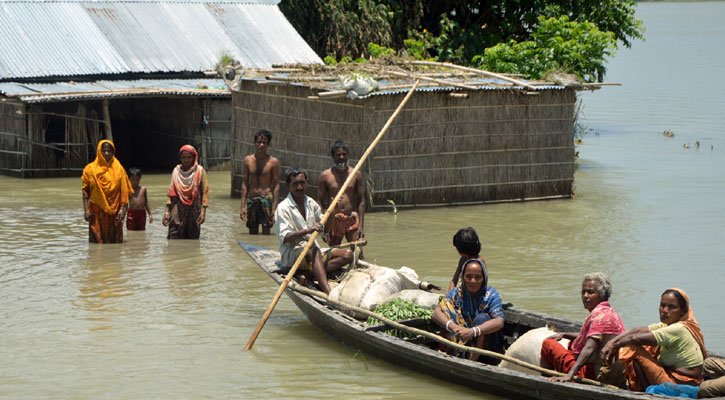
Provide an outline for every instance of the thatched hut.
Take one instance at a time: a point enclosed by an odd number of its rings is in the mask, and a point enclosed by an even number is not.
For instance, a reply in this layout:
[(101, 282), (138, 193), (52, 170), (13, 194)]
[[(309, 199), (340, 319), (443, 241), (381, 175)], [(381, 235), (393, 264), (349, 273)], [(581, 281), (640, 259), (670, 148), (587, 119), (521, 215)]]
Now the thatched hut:
[(0, 169), (0, 173), (22, 177), (79, 175), (84, 165), (94, 158), (98, 139), (113, 138), (119, 158), (126, 167), (136, 165), (146, 169), (168, 169), (178, 161), (176, 152), (182, 144), (191, 143), (197, 146), (204, 166), (213, 167), (230, 163), (231, 95), (223, 80), (216, 78), (217, 69), (233, 58), (245, 68), (269, 68), (276, 63), (321, 63), (320, 59), (297, 33), (278, 8), (279, 0), (225, 0), (221, 2), (150, 0), (139, 1), (105, 0), (98, 1), (0, 0)]
[(363, 75), (376, 78), (381, 87), (369, 94), (348, 96), (352, 91), (341, 90), (340, 75), (349, 77), (350, 71), (304, 66), (289, 67), (276, 74), (260, 75), (248, 70), (238, 89), (232, 92), (233, 109), (232, 196), (239, 196), (243, 156), (254, 152), (253, 133), (260, 129), (270, 130), (274, 134), (269, 152), (281, 160), (282, 167), (301, 165), (311, 172), (310, 195), (315, 195), (318, 173), (332, 165), (329, 148), (335, 140), (345, 140), (350, 147), (351, 161), (361, 156), (404, 97), (415, 79), (423, 79), (423, 86), (419, 87), (378, 145), (362, 169), (367, 183), (369, 205), (374, 210), (385, 209), (391, 200), (398, 207), (438, 206), (571, 197), (575, 156), (573, 139), (576, 93), (574, 88), (543, 82), (522, 81), (510, 76), (497, 75), (455, 66), (424, 63), (374, 64), (364, 66)]
[(200, 149), (200, 161), (211, 167), (227, 162), (230, 156), (229, 135), (231, 117), (230, 94), (221, 81), (221, 89), (210, 90), (193, 89), (173, 91), (168, 89), (146, 90), (141, 94), (105, 92), (86, 92), (72, 96), (61, 93), (41, 96), (8, 94), (0, 103), (0, 168), (3, 174), (21, 177), (66, 176), (78, 175), (84, 166), (95, 158), (97, 142), (104, 138), (112, 139), (125, 166), (140, 166), (145, 169), (165, 169), (179, 161), (174, 150), (187, 143), (195, 144)]

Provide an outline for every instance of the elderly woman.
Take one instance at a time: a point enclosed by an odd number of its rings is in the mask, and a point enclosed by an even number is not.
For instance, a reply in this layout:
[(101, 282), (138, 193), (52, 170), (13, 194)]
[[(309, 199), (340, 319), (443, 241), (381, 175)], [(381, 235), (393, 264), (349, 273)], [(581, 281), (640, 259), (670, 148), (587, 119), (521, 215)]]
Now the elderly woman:
[[(463, 263), (462, 268), (463, 278), (459, 286), (451, 290), (435, 309), (432, 317), (435, 323), (447, 331), (447, 337), (454, 342), (482, 348), (489, 350), (502, 352), (503, 337), (500, 331), (504, 325), (504, 316), (501, 298), (495, 288), (488, 286), (487, 273), (484, 264), (478, 259), (473, 258)], [(478, 359), (479, 354), (471, 353), (467, 357), (474, 361)], [(465, 356), (462, 351), (456, 353), (460, 356)]]
[(174, 168), (168, 193), (167, 207), (161, 223), (169, 228), (167, 239), (198, 239), (200, 235), (200, 225), (204, 223), (209, 199), (209, 189), (206, 172), (203, 167), (199, 165), (197, 152), (193, 146), (184, 144), (179, 151), (180, 163)]
[(134, 192), (125, 170), (121, 164), (115, 157), (115, 148), (112, 142), (108, 140), (103, 140), (98, 143), (96, 159), (85, 167), (82, 174), (82, 191), (84, 210), (84, 218), (89, 224), (89, 242), (96, 243), (123, 243), (123, 224), (128, 207), (129, 194)]
[(660, 323), (630, 329), (611, 340), (602, 350), (602, 359), (609, 365), (617, 355), (624, 365), (629, 389), (635, 391), (645, 391), (649, 385), (658, 385), (666, 382), (696, 386), (702, 382), (704, 360), (707, 356), (702, 333), (691, 309), (687, 294), (679, 288), (669, 288), (662, 294), (659, 307)]
[[(579, 333), (559, 333), (545, 340), (542, 345), (541, 354), (541, 363), (545, 366), (553, 366), (555, 370), (567, 374), (564, 376), (547, 378), (547, 380), (561, 382), (571, 381), (574, 376), (600, 380), (610, 380), (600, 374), (601, 361), (599, 357), (599, 352), (603, 345), (625, 330), (621, 320), (608, 301), (612, 292), (611, 282), (604, 273), (598, 272), (584, 275), (581, 290), (581, 297), (584, 308), (590, 312)], [(569, 349), (564, 348), (558, 341), (562, 339), (567, 339), (571, 340)]]

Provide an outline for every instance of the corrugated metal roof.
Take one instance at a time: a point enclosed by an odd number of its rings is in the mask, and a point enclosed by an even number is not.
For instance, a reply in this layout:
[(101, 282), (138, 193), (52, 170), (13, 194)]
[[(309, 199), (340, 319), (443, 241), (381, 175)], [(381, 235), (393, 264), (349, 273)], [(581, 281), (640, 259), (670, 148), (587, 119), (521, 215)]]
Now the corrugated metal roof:
[(171, 94), (193, 96), (218, 96), (227, 97), (232, 94), (223, 81), (219, 79), (177, 79), (145, 80), (115, 80), (88, 82), (31, 83), (0, 82), (0, 94), (10, 97), (18, 98), (24, 102), (32, 103), (78, 99), (164, 95)]
[(0, 0), (0, 79), (7, 79), (136, 73), (198, 72), (213, 69), (221, 54), (226, 53), (238, 60), (243, 66), (253, 68), (270, 68), (273, 64), (296, 63), (321, 63), (322, 61), (297, 33), (278, 8), (277, 1), (217, 1), (212, 3), (200, 1), (40, 1), (14, 1)]

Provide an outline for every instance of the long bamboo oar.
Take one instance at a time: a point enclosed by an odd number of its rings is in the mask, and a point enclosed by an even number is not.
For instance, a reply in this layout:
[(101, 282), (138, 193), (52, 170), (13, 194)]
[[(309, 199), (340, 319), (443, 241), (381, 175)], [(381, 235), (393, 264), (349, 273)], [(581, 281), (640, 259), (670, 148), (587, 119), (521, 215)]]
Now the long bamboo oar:
[[(351, 181), (356, 175), (369, 155), (375, 147), (414, 92), (420, 82), (418, 79), (405, 97), (359, 160), (355, 167), (339, 190), (337, 194), (330, 204), (331, 205), (322, 217), (321, 224), (324, 226), (327, 220), (334, 210), (332, 206), (336, 204), (345, 192)], [(282, 294), (308, 252), (318, 235), (317, 230), (313, 233), (289, 272), (281, 284), (270, 304), (266, 310), (244, 349), (250, 350)]]
[[(509, 356), (480, 348), (467, 346), (453, 342), (434, 333), (401, 324), (369, 310), (329, 298), (325, 293), (307, 288), (297, 284), (290, 286), (292, 290), (305, 294), (323, 299), (327, 303), (371, 317), (376, 318), (392, 328), (407, 331), (417, 335), (420, 335), (446, 345), (466, 352), (470, 352), (506, 361), (534, 371), (548, 375), (557, 376), (563, 376), (567, 374), (552, 370), (546, 369)], [(594, 380), (575, 376), (572, 380), (586, 384), (614, 389), (619, 389), (615, 386), (610, 385)]]

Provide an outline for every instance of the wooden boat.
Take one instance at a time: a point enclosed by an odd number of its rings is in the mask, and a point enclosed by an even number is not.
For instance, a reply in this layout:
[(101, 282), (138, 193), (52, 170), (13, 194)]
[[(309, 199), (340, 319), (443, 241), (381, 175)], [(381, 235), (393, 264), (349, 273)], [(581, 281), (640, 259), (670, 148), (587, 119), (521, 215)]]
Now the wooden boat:
[[(385, 334), (386, 325), (371, 326), (344, 313), (323, 299), (300, 293), (288, 287), (285, 292), (315, 327), (344, 344), (378, 358), (410, 369), (485, 392), (517, 398), (550, 399), (636, 399), (649, 398), (653, 395), (612, 388), (574, 383), (560, 383), (548, 382), (542, 376), (528, 374), (480, 362), (475, 362), (451, 356), (439, 351), (437, 344), (424, 338), (403, 339)], [(579, 322), (509, 306), (505, 311), (504, 335), (510, 343), (528, 330), (548, 325), (555, 327), (557, 331), (578, 331), (581, 326)], [(284, 280), (287, 270), (281, 270), (278, 264), (281, 255), (276, 251), (239, 241), (240, 245), (259, 266), (266, 273), (279, 285)]]

